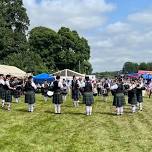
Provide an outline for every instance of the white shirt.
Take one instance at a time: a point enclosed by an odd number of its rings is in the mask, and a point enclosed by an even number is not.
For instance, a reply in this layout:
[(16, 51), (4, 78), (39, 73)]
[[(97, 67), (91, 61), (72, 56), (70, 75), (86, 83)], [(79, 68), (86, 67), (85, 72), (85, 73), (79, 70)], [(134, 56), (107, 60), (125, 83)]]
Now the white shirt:
[(0, 84), (1, 84), (5, 85), (5, 81), (2, 79), (0, 79)]
[(117, 86), (119, 85), (116, 84), (112, 85), (110, 89), (113, 90), (117, 89), (119, 87)]
[(33, 81), (31, 84), (34, 89), (37, 89), (37, 87)]

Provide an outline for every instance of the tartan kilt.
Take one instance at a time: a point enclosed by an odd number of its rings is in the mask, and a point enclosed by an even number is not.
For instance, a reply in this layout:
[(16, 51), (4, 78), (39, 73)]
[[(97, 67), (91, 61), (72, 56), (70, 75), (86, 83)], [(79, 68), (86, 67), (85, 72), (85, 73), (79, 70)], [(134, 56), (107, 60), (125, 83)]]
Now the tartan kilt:
[(5, 93), (5, 102), (12, 102), (12, 91), (10, 90), (6, 90)]
[(115, 106), (117, 107), (121, 107), (125, 105), (125, 97), (123, 93), (119, 93), (115, 95), (115, 100), (114, 98), (115, 102)]
[(137, 103), (137, 96), (135, 95), (131, 96), (128, 96), (128, 103), (132, 105), (136, 105)]
[(72, 90), (72, 98), (74, 101), (78, 101), (79, 99), (79, 90)]
[(62, 94), (59, 92), (57, 92), (53, 94), (53, 97), (52, 102), (55, 104), (59, 104), (63, 103), (63, 101)]
[(92, 92), (85, 92), (83, 95), (83, 103), (87, 105), (85, 106), (91, 106), (92, 105), (94, 101), (93, 94)]
[(137, 94), (137, 102), (141, 103), (142, 101), (143, 103), (143, 98), (142, 94)]
[(19, 98), (20, 96), (20, 91), (18, 90), (14, 90), (13, 93), (14, 98)]
[(0, 98), (3, 100), (5, 100), (5, 90), (2, 88), (0, 88)]
[(32, 104), (36, 103), (35, 102), (35, 92), (31, 91), (27, 91), (25, 94), (25, 103)]

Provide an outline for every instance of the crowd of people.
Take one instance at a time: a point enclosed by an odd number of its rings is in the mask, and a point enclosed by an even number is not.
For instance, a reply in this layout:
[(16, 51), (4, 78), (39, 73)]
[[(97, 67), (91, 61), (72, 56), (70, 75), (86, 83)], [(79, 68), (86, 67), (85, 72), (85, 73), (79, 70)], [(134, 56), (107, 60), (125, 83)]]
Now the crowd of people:
[[(73, 80), (70, 81), (65, 79), (61, 80), (58, 74), (55, 81), (50, 83), (51, 82), (44, 81), (44, 83), (40, 85), (42, 94), (45, 102), (51, 97), (54, 105), (55, 114), (61, 114), (61, 106), (67, 99), (67, 95), (71, 93), (71, 97), (74, 107), (79, 107), (80, 97), (83, 97), (83, 104), (87, 105), (85, 111), (86, 115), (92, 115), (92, 105), (94, 102), (96, 96), (102, 97), (103, 102), (108, 102), (108, 96), (111, 95), (113, 96), (113, 104), (116, 108), (116, 114), (121, 116), (124, 112), (124, 107), (126, 103), (125, 99), (128, 99), (128, 102), (131, 106), (131, 112), (134, 113), (138, 111), (138, 110), (143, 111), (143, 94), (144, 90), (148, 90), (151, 95), (152, 85), (151, 81), (147, 82), (147, 81), (141, 78), (137, 79), (132, 79), (120, 77), (113, 79), (90, 80), (88, 76), (85, 77), (85, 79), (81, 78), (76, 78), (76, 76), (73, 76)], [(33, 77), (31, 76), (24, 80), (21, 80), (15, 77), (11, 77), (10, 75), (3, 76), (5, 75), (0, 74), (0, 97), (2, 101), (2, 108), (10, 111), (11, 109), (12, 97), (14, 97), (17, 104), (21, 95), (25, 95), (25, 101), (28, 105), (28, 112), (34, 112), (35, 97), (35, 93), (37, 89), (37, 85), (33, 82)], [(128, 98), (124, 97), (127, 96)]]

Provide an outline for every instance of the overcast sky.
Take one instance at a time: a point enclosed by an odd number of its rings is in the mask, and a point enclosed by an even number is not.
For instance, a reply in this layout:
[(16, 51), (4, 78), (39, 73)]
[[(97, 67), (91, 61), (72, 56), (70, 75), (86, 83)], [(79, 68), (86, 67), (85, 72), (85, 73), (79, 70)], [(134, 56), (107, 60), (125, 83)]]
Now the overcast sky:
[(85, 37), (88, 41), (91, 48), (91, 58), (90, 60), (93, 66), (94, 72), (107, 71), (113, 71), (122, 69), (123, 64), (127, 61), (138, 62), (145, 62), (152, 61), (152, 0), (23, 0), (29, 17), (31, 22), (30, 29), (36, 26), (44, 26), (49, 27), (57, 31), (61, 26), (65, 26), (77, 31), (78, 31), (80, 35)]

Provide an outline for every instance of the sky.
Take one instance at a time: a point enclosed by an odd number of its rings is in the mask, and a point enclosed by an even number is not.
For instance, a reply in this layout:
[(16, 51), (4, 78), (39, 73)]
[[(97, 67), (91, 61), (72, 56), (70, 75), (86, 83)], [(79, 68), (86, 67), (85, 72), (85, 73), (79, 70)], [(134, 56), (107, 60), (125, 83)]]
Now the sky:
[(68, 27), (72, 30), (76, 30), (79, 34), (87, 39), (89, 44), (91, 48), (91, 56), (90, 61), (93, 67), (93, 72), (114, 71), (122, 69), (124, 63), (129, 61), (138, 63), (143, 62), (152, 62), (152, 0), (23, 0), (25, 8), (27, 9), (27, 12), (30, 19), (30, 29), (37, 26), (43, 26), (48, 27), (57, 31), (62, 26)]

